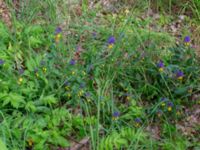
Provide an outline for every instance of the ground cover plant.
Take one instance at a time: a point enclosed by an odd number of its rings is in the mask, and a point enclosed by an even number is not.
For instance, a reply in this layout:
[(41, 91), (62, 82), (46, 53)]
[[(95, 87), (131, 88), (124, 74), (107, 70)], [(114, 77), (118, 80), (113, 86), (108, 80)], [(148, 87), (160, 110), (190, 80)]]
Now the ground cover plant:
[[(120, 149), (127, 150), (137, 150), (141, 149), (148, 150), (169, 150), (173, 149), (182, 150), (200, 150), (200, 75), (199, 38), (199, 14), (200, 2), (196, 0), (181, 3), (173, 1), (153, 1), (101, 1), (97, 2), (84, 0), (80, 2), (76, 1), (49, 0), (41, 1), (9, 1), (4, 2), (12, 18), (8, 24), (3, 17), (0, 23), (0, 150), (79, 150), (116, 150)], [(174, 13), (178, 10), (178, 14)]]

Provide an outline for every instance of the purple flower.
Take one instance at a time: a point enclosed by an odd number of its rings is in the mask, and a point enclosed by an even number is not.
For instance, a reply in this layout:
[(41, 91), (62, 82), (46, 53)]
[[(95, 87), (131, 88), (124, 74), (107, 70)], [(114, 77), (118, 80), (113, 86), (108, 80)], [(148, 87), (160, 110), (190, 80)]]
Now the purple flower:
[(158, 68), (164, 68), (164, 64), (162, 60), (161, 59), (157, 65)]
[(86, 92), (85, 95), (86, 97), (90, 97), (92, 95), (88, 92)]
[(169, 107), (173, 107), (173, 103), (171, 101), (167, 103), (168, 108)]
[(114, 117), (112, 118), (118, 118), (120, 115), (121, 114), (117, 111), (115, 111), (112, 116)]
[(90, 66), (89, 64), (88, 71), (89, 72), (91, 72), (94, 68), (95, 67), (91, 64)]
[(69, 86), (70, 82), (69, 81), (65, 81), (64, 85), (67, 86)]
[(186, 43), (189, 43), (191, 41), (190, 36), (186, 36), (184, 39), (185, 44)]
[(93, 38), (96, 38), (97, 36), (97, 32), (93, 32), (92, 34)]
[(21, 76), (24, 72), (24, 69), (22, 68), (21, 67), (18, 71)]
[(134, 122), (135, 120), (135, 125), (136, 127), (140, 127), (140, 126), (142, 122), (143, 121), (139, 118), (135, 118)]
[(41, 66), (44, 66), (45, 65), (45, 61), (43, 59), (40, 63)]
[(0, 65), (3, 65), (5, 63), (4, 60), (0, 59)]
[(127, 97), (132, 95), (128, 94), (130, 93), (124, 93), (124, 96), (128, 96)]
[(38, 72), (38, 68), (35, 68), (34, 71), (34, 73), (37, 73)]
[(59, 27), (57, 27), (55, 31), (55, 34), (58, 34), (62, 32), (62, 29)]
[(108, 42), (107, 40), (108, 44), (114, 44), (115, 43), (115, 39), (114, 36), (110, 36), (112, 37), (109, 37)]
[(142, 122), (140, 118), (135, 118), (135, 122), (137, 123), (141, 123)]
[(164, 70), (164, 64), (162, 60), (161, 59), (157, 65), (157, 67), (158, 67), (160, 72), (163, 72)]
[(80, 88), (84, 88), (85, 87), (85, 83), (81, 83), (80, 86)]
[(71, 59), (69, 63), (71, 65), (75, 65), (76, 63), (77, 62), (73, 59)]
[(172, 111), (173, 103), (172, 102), (168, 102), (167, 105), (168, 108), (167, 108), (169, 112)]
[(185, 74), (181, 71), (179, 69), (176, 73), (176, 78), (180, 80), (182, 80), (184, 75)]
[(162, 102), (166, 102), (168, 99), (165, 97), (163, 97), (160, 99)]

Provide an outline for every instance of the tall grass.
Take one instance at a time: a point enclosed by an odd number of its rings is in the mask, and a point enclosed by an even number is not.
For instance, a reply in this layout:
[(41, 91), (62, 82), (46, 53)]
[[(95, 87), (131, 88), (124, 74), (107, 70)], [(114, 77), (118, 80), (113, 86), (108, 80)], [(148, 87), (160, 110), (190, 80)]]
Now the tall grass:
[[(169, 63), (174, 53), (162, 49), (161, 45), (173, 45), (173, 37), (166, 33), (158, 33), (145, 28), (150, 25), (148, 21), (138, 20), (133, 16), (135, 8), (131, 9), (129, 14), (121, 17), (106, 16), (100, 20), (104, 23), (96, 23), (96, 15), (98, 8), (95, 10), (89, 10), (88, 4), (90, 0), (83, 0), (81, 8), (83, 13), (82, 16), (77, 16), (75, 12), (71, 8), (70, 1), (58, 0), (46, 0), (42, 1), (34, 0), (20, 0), (19, 15), (15, 17), (15, 11), (13, 7), (13, 15), (14, 19), (19, 25), (16, 30), (20, 29), (12, 42), (9, 46), (9, 50), (13, 53), (12, 49), (19, 53), (18, 57), (12, 56), (18, 61), (22, 60), (22, 65), (26, 65), (30, 72), (26, 72), (26, 76), (31, 80), (30, 86), (32, 91), (27, 97), (29, 105), (22, 109), (31, 118), (23, 124), (18, 123), (23, 126), (22, 142), (13, 140), (21, 133), (15, 135), (9, 127), (4, 112), (0, 112), (4, 121), (1, 135), (6, 135), (2, 138), (12, 143), (6, 143), (12, 149), (26, 149), (28, 132), (37, 125), (45, 126), (45, 131), (37, 129), (37, 132), (41, 138), (35, 137), (38, 147), (50, 145), (51, 149), (63, 143), (63, 138), (56, 134), (60, 129), (67, 128), (60, 133), (65, 134), (70, 136), (74, 134), (76, 139), (83, 138), (83, 136), (90, 136), (90, 149), (96, 150), (112, 149), (116, 148), (121, 149), (125, 148), (130, 149), (156, 149), (163, 144), (166, 146), (169, 141), (174, 147), (173, 138), (173, 134), (177, 135), (175, 130), (170, 124), (169, 115), (177, 117), (174, 110), (173, 115), (166, 113), (160, 121), (165, 125), (166, 140), (160, 143), (154, 140), (145, 130), (146, 126), (154, 122), (152, 118), (156, 118), (157, 110), (162, 103), (156, 100), (167, 95), (175, 104), (177, 96), (171, 88), (182, 86), (182, 83), (169, 79), (165, 75), (157, 73), (156, 63), (160, 58)], [(78, 96), (79, 89), (76, 83), (72, 90), (76, 90), (74, 97), (67, 99), (65, 95), (66, 93), (63, 89), (63, 85), (66, 77), (74, 80), (77, 82), (88, 82), (88, 89), (92, 94), (92, 102), (90, 103)], [(84, 50), (83, 55), (85, 64), (73, 68), (64, 64), (71, 59), (78, 44), (82, 45)], [(148, 1), (142, 2), (150, 9), (152, 5), (156, 5), (157, 10), (168, 11), (173, 15), (173, 5), (179, 4), (171, 0), (166, 2), (157, 0), (156, 2)], [(33, 70), (48, 53), (48, 69), (50, 73), (42, 75), (40, 80), (31, 74)], [(52, 44), (54, 34), (52, 29), (66, 21), (61, 19), (67, 18), (71, 21), (63, 29), (63, 41), (56, 45)], [(82, 74), (70, 75), (73, 71), (77, 73), (87, 70), (90, 64), (94, 67), (93, 74), (93, 79), (81, 79)], [(180, 8), (193, 8), (193, 12), (199, 18), (199, 14), (197, 9), (199, 2), (193, 1), (192, 5), (187, 3)], [(116, 36), (116, 42), (112, 50), (108, 50), (106, 40), (111, 35)], [(120, 111), (120, 116), (118, 120), (112, 120), (112, 114), (117, 111)], [(134, 119), (140, 116), (143, 121), (137, 128)], [(38, 107), (43, 101), (46, 107), (33, 108), (31, 100)], [(56, 67), (62, 67), (60, 71), (52, 69), (55, 63), (59, 65)], [(57, 124), (57, 118), (60, 121), (64, 118), (67, 123)], [(128, 94), (129, 101), (124, 101), (124, 94)], [(37, 109), (36, 113), (30, 113), (28, 109)], [(73, 111), (78, 109), (81, 108), (81, 112), (73, 114)], [(167, 71), (171, 71), (177, 65), (169, 67)], [(96, 32), (98, 37), (92, 37), (92, 32)], [(66, 36), (65, 31), (69, 30), (70, 34)], [(183, 66), (187, 62), (183, 62), (181, 69), (188, 66)], [(8, 5), (12, 6), (12, 1), (8, 1)], [(196, 80), (195, 71), (192, 77)], [(35, 92), (34, 86), (40, 90)], [(47, 143), (42, 143), (46, 137)], [(56, 146), (50, 143), (56, 141)], [(47, 127), (55, 132), (46, 130)], [(13, 124), (12, 118), (9, 125)], [(59, 103), (55, 102), (58, 97)], [(137, 3), (135, 7), (141, 4)], [(6, 128), (7, 136), (4, 130)], [(62, 126), (64, 128), (56, 128)], [(54, 46), (57, 48), (50, 48)]]

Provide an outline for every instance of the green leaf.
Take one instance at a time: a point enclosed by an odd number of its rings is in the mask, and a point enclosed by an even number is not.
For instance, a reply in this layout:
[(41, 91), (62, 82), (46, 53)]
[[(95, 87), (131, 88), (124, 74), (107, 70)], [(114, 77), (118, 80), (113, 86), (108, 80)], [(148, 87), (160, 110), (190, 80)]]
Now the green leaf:
[(0, 149), (3, 150), (8, 150), (6, 146), (2, 140), (0, 138)]
[(56, 143), (61, 146), (64, 147), (70, 146), (69, 142), (63, 137), (59, 135), (57, 135), (54, 140), (55, 142)]
[(37, 65), (34, 59), (31, 58), (27, 60), (26, 65), (28, 69), (28, 70), (33, 71), (35, 70), (33, 69), (35, 69)]
[(32, 36), (30, 37), (29, 38), (29, 42), (31, 46), (37, 48), (41, 43), (42, 45), (42, 41), (38, 38)]
[(9, 104), (8, 103), (9, 101), (11, 105), (15, 108), (19, 108), (21, 104), (24, 104), (25, 103), (24, 98), (24, 97), (18, 94), (14, 93), (9, 93), (7, 97), (6, 96), (5, 101), (3, 105)]
[(48, 95), (50, 96), (46, 96), (41, 99), (42, 102), (46, 105), (51, 105), (56, 103), (57, 101), (57, 99), (53, 96), (55, 95)]
[(188, 88), (189, 87), (181, 87), (175, 90), (175, 94), (180, 95), (187, 94)]
[(70, 146), (70, 143), (62, 136), (56, 131), (54, 131), (53, 130), (52, 135), (50, 139), (50, 142), (54, 144), (56, 144), (60, 146), (65, 147)]
[(25, 107), (26, 110), (30, 112), (32, 111), (33, 112), (37, 111), (36, 110), (36, 108), (33, 102), (31, 101), (27, 103)]
[(1, 22), (0, 23), (0, 37), (2, 41), (6, 41), (7, 42), (9, 38), (9, 34), (8, 30), (5, 25)]

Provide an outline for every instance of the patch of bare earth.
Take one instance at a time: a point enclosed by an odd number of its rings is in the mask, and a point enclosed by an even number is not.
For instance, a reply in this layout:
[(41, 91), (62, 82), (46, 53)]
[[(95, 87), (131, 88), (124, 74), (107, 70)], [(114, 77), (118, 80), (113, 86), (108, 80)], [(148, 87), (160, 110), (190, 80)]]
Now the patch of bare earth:
[(71, 147), (69, 148), (60, 148), (57, 150), (90, 150), (89, 141), (89, 137), (84, 137), (86, 138), (81, 139), (83, 140), (77, 141), (74, 140), (69, 143), (71, 143)]
[(177, 126), (177, 129), (181, 131), (183, 135), (189, 136), (194, 135), (199, 135), (200, 133), (197, 132), (200, 132), (196, 130), (196, 127), (200, 126), (200, 105), (194, 105), (192, 108), (188, 109), (185, 110), (186, 117), (179, 122), (178, 122), (176, 126)]

